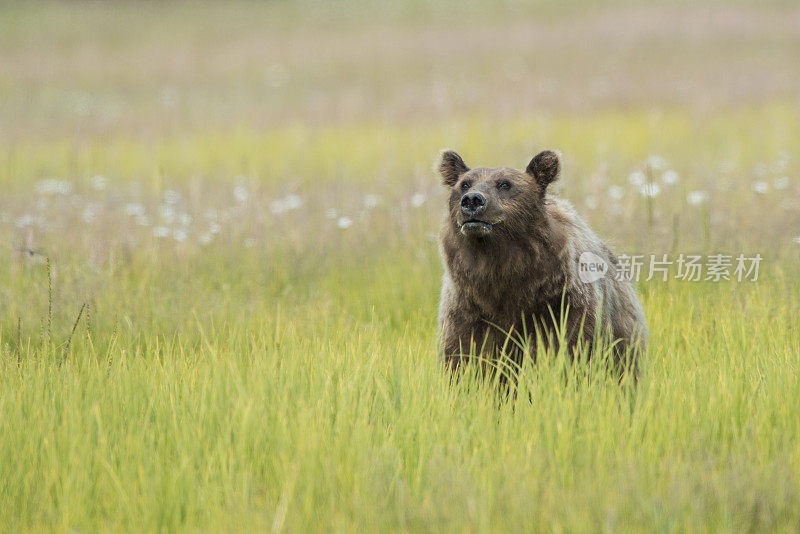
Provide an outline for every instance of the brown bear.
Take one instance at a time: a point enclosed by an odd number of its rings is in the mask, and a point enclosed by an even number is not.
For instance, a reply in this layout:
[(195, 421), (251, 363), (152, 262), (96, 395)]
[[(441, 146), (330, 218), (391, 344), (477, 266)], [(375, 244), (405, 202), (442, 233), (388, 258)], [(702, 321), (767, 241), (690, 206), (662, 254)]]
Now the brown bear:
[[(507, 167), (470, 169), (455, 151), (442, 150), (437, 170), (449, 192), (448, 210), (440, 235), (440, 250), (445, 267), (440, 298), (439, 327), (442, 357), (450, 369), (458, 368), (462, 360), (479, 352), (483, 361), (491, 361), (503, 353), (519, 364), (537, 344), (531, 333), (538, 332), (540, 345), (558, 350), (559, 338), (567, 344), (570, 357), (580, 347), (591, 347), (601, 333), (613, 344), (613, 365), (620, 371), (629, 370), (635, 378), (638, 357), (644, 349), (647, 333), (643, 311), (631, 282), (623, 276), (616, 276), (620, 268), (618, 259), (577, 214), (570, 203), (547, 194), (547, 187), (558, 178), (561, 166), (559, 155), (552, 151), (544, 151), (533, 157), (524, 172)], [(587, 258), (595, 262), (595, 272), (581, 274), (581, 269), (588, 269)], [(528, 344), (519, 342), (521, 335), (527, 335)]]

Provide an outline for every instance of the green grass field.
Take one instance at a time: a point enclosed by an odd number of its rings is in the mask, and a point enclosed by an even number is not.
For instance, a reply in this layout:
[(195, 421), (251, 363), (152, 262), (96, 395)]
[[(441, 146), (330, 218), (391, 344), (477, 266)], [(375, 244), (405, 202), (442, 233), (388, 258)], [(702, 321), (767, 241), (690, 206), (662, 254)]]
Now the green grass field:
[[(57, 3), (0, 6), (0, 99), (0, 531), (287, 531), (796, 532), (800, 525), (800, 131), (797, 7), (783, 2), (758, 10), (748, 5), (539, 4), (469, 4), (452, 23), (453, 4), (400, 4), (152, 5)], [(446, 197), (430, 167), (439, 148), (455, 147), (470, 164), (524, 166), (539, 148), (562, 149), (565, 168), (557, 189), (620, 254), (762, 254), (758, 281), (698, 281), (643, 279), (637, 285), (650, 327), (650, 345), (637, 387), (618, 384), (595, 365), (566, 369), (556, 356), (523, 371), (516, 402), (499, 401), (495, 387), (470, 376), (452, 385), (437, 360), (436, 317), (441, 272), (436, 239)]]

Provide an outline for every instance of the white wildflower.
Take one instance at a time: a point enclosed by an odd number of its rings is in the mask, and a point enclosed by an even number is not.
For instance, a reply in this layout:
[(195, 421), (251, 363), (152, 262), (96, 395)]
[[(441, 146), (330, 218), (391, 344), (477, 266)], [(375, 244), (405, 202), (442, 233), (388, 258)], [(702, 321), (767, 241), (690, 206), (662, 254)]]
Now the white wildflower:
[(106, 190), (108, 184), (108, 180), (105, 176), (99, 175), (95, 175), (91, 180), (91, 184), (92, 188), (98, 191)]
[(200, 244), (204, 245), (208, 245), (213, 239), (213, 235), (210, 233), (203, 233), (198, 236), (198, 240)]
[(416, 208), (418, 208), (422, 206), (426, 201), (427, 200), (426, 196), (422, 193), (415, 193), (411, 198), (411, 205)]
[(68, 181), (51, 178), (50, 179), (40, 180), (35, 186), (36, 192), (40, 194), (55, 195), (66, 195), (70, 193), (73, 185)]
[(97, 208), (95, 204), (91, 203), (86, 205), (82, 211), (82, 218), (86, 223), (91, 224), (95, 222), (97, 213)]
[(270, 203), (269, 208), (272, 213), (277, 215), (278, 214), (288, 211), (296, 210), (303, 205), (303, 199), (299, 196), (295, 194), (290, 194), (281, 199), (276, 200)]
[(33, 226), (34, 222), (34, 217), (28, 214), (26, 214), (21, 216), (14, 219), (14, 225), (19, 228), (24, 228), (28, 227)]
[(672, 170), (667, 170), (662, 174), (661, 179), (662, 183), (666, 185), (674, 185), (678, 183), (680, 179), (679, 175), (676, 171)]
[(163, 196), (163, 201), (165, 204), (172, 205), (177, 204), (181, 199), (181, 195), (177, 191), (168, 189), (164, 191)]
[(325, 214), (326, 218), (331, 219), (335, 219), (338, 217), (338, 213), (336, 209), (334, 208), (331, 208), (327, 209)]
[(276, 200), (269, 203), (269, 208), (272, 214), (277, 215), (282, 213), (286, 210), (282, 200)]
[(184, 229), (176, 229), (173, 233), (173, 239), (178, 242), (183, 242), (187, 239), (188, 235), (188, 232)]
[(769, 190), (769, 183), (760, 180), (753, 183), (751, 187), (754, 192), (761, 195), (766, 194)]
[(170, 233), (170, 229), (164, 226), (157, 226), (153, 228), (153, 235), (157, 238), (162, 238), (167, 237)]
[(786, 176), (782, 176), (775, 179), (774, 184), (774, 188), (778, 190), (782, 190), (787, 189), (790, 185), (790, 179)]
[(341, 229), (346, 229), (352, 226), (353, 222), (351, 218), (344, 216), (343, 216), (339, 218), (337, 222), (337, 226)]
[(639, 190), (641, 195), (651, 198), (657, 197), (660, 193), (661, 189), (659, 185), (655, 183), (646, 183), (641, 186)]
[(284, 204), (287, 211), (294, 210), (300, 208), (303, 204), (303, 199), (299, 196), (295, 194), (289, 194), (284, 199)]
[(585, 205), (589, 209), (596, 209), (598, 205), (598, 202), (595, 196), (591, 195), (588, 195), (584, 200)]
[(144, 206), (139, 203), (127, 203), (125, 206), (125, 210), (126, 214), (133, 217), (145, 215), (146, 211)]
[(622, 199), (625, 193), (625, 188), (615, 185), (611, 185), (608, 190), (608, 195), (613, 199), (618, 200)]
[(772, 168), (773, 172), (778, 173), (785, 172), (788, 167), (790, 159), (790, 154), (786, 151), (782, 151), (779, 155), (777, 160), (773, 163)]
[(797, 244), (800, 244), (800, 235), (793, 237), (792, 241)]
[(173, 223), (176, 217), (176, 213), (174, 207), (168, 204), (161, 205), (161, 216), (164, 221), (168, 224)]
[(708, 193), (704, 191), (698, 190), (688, 192), (687, 197), (687, 201), (690, 205), (697, 206), (704, 203), (708, 201), (709, 197)]
[(628, 177), (628, 182), (635, 187), (639, 188), (643, 186), (646, 182), (646, 178), (645, 174), (641, 171), (635, 171), (630, 173)]
[(363, 202), (365, 209), (373, 209), (379, 205), (380, 201), (380, 196), (373, 194), (367, 194), (364, 198)]
[(654, 170), (661, 170), (666, 166), (666, 162), (662, 156), (658, 155), (652, 155), (646, 159), (646, 165)]
[(247, 188), (243, 185), (239, 185), (233, 188), (233, 195), (236, 201), (240, 203), (243, 203), (247, 201), (249, 197), (249, 192)]
[(213, 222), (210, 222), (208, 228), (208, 232), (212, 234), (216, 234), (220, 233), (221, 229), (221, 227), (219, 223), (211, 221)]

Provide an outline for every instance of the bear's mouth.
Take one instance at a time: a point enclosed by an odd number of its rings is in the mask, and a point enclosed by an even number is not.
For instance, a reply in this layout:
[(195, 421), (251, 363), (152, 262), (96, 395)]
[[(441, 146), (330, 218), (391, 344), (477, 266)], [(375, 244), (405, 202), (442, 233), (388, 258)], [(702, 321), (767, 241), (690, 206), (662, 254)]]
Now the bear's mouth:
[(489, 235), (492, 231), (494, 226), (501, 223), (503, 221), (499, 221), (495, 223), (491, 223), (479, 220), (469, 220), (462, 223), (460, 229), (461, 233), (466, 236), (481, 237)]

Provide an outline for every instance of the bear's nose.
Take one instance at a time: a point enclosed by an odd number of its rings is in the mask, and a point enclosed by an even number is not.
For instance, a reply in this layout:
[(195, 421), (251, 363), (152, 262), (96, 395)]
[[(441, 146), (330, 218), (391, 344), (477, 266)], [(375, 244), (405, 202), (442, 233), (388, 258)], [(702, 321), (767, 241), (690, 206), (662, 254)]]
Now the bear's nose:
[(462, 212), (469, 216), (475, 216), (483, 212), (486, 206), (486, 199), (482, 194), (475, 192), (468, 193), (463, 196), (460, 203)]

